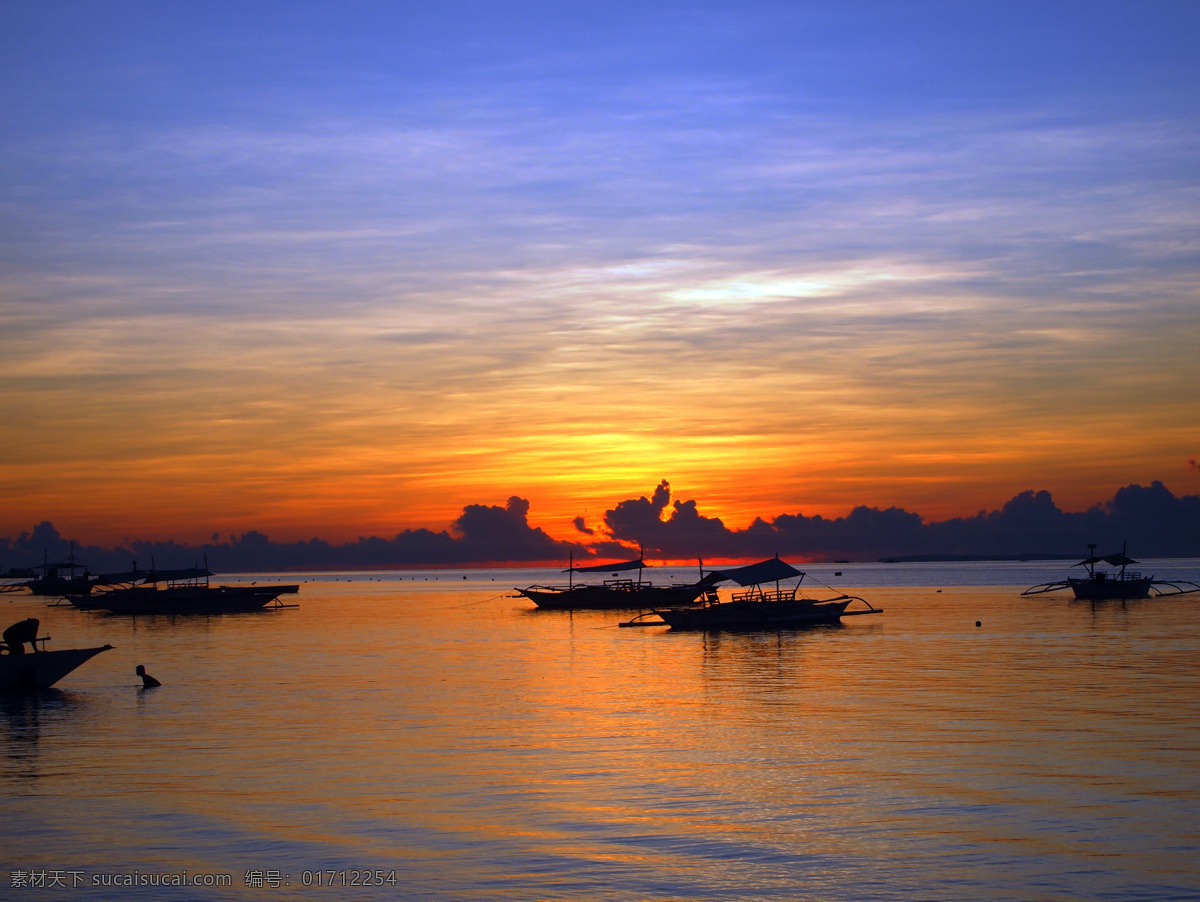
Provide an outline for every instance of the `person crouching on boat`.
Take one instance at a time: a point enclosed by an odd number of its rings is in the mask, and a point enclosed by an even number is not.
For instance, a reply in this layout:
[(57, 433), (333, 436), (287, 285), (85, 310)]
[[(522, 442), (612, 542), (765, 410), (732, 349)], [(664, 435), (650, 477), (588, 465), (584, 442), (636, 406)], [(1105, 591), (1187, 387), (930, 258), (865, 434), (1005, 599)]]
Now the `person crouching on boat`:
[(4, 642), (7, 646), (10, 654), (17, 655), (24, 654), (23, 644), (28, 642), (35, 653), (39, 651), (36, 644), (39, 622), (38, 618), (27, 618), (8, 627), (2, 634)]

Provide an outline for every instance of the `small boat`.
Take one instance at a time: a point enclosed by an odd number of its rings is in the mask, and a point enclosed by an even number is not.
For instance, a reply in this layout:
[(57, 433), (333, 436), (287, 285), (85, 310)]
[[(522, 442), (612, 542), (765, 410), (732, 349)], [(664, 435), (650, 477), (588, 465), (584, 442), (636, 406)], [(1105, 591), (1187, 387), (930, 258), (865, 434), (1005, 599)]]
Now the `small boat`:
[(19, 585), (28, 589), (31, 594), (43, 596), (87, 595), (95, 585), (94, 574), (90, 573), (86, 565), (76, 562), (73, 550), (68, 561), (52, 563), (45, 559), (43, 563), (32, 568), (33, 577)]
[(256, 611), (271, 607), (289, 607), (278, 600), (281, 595), (298, 593), (299, 585), (211, 585), (209, 580), (213, 573), (205, 567), (170, 570), (138, 571), (136, 567), (127, 573), (111, 575), (103, 581), (107, 583), (89, 596), (68, 596), (67, 600), (80, 609), (106, 611), (115, 614), (214, 614)]
[[(568, 584), (563, 586), (533, 585), (523, 589), (515, 588), (516, 592), (544, 610), (588, 610), (637, 609), (694, 604), (709, 587), (702, 583), (657, 586), (642, 578), (642, 570), (649, 567), (640, 556), (637, 560), (575, 568), (572, 556), (569, 567), (564, 572), (568, 573)], [(639, 571), (636, 579), (619, 577), (596, 583), (574, 583), (573, 576), (577, 573), (620, 573), (635, 570)]]
[(75, 649), (45, 650), (45, 643), (51, 637), (42, 637), (34, 641), (42, 643), (42, 649), (29, 652), (16, 653), (5, 643), (0, 643), (0, 690), (13, 691), (33, 691), (50, 687), (93, 657), (114, 647), (110, 645), (89, 648)]
[[(1085, 567), (1086, 575), (1035, 585), (1022, 592), (1022, 596), (1038, 595), (1070, 588), (1076, 599), (1087, 600), (1134, 599), (1188, 594), (1200, 591), (1200, 585), (1189, 581), (1177, 580), (1159, 580), (1127, 567), (1140, 563), (1127, 555), (1123, 546), (1122, 552), (1101, 556), (1095, 554), (1096, 544), (1088, 544), (1089, 556), (1075, 565)], [(1103, 563), (1119, 569), (1111, 571), (1097, 568)]]
[[(709, 585), (730, 580), (746, 591), (732, 593), (728, 601), (713, 600), (711, 596), (695, 607), (657, 608), (651, 613), (662, 623), (679, 630), (742, 631), (794, 629), (823, 624), (836, 624), (844, 615), (882, 613), (863, 598), (844, 594), (824, 599), (811, 599), (800, 594), (800, 585), (806, 574), (776, 557), (751, 565), (709, 573), (702, 582)], [(653, 625), (653, 620), (636, 618), (622, 625)], [(846, 610), (854, 601), (866, 605), (866, 610)], [(794, 584), (785, 587), (783, 580), (796, 579)]]

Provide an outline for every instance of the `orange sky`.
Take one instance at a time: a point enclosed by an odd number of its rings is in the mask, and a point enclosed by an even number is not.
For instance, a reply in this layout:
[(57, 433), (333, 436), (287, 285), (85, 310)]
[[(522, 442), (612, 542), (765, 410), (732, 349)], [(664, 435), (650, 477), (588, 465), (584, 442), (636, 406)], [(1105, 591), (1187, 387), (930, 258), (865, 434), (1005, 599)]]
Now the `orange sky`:
[[(636, 320), (620, 345), (607, 341), (613, 323), (574, 329), (569, 341), (553, 333), (502, 335), (503, 321), (462, 329), (432, 346), (397, 342), (388, 327), (333, 321), (283, 331), (263, 322), (235, 329), (201, 322), (176, 324), (188, 342), (155, 342), (156, 319), (125, 322), (109, 348), (94, 332), (67, 330), (4, 366), (7, 383), (24, 387), (6, 399), (2, 528), (9, 536), (49, 518), (65, 534), (96, 542), (151, 536), (195, 540), (257, 528), (277, 539), (389, 536), (406, 527), (445, 528), (467, 503), (502, 504), (511, 493), (531, 500), (530, 523), (567, 538), (576, 515), (597, 526), (605, 510), (668, 479), (676, 499), (696, 499), (704, 513), (737, 527), (785, 512), (842, 516), (856, 504), (903, 507), (933, 520), (994, 508), (1024, 489), (1050, 489), (1064, 509), (1078, 510), (1107, 499), (1122, 484), (1164, 479), (1181, 495), (1200, 487), (1186, 460), (1200, 441), (1196, 425), (1162, 431), (1160, 424), (1189, 416), (1187, 349), (1164, 339), (1152, 361), (1115, 338), (1098, 353), (1072, 357), (1060, 349), (990, 348), (985, 330), (881, 334), (867, 325), (813, 345), (786, 327), (793, 313), (782, 303), (770, 311), (742, 306), (708, 314), (721, 320), (690, 349), (684, 340), (638, 335)], [(751, 340), (725, 347), (718, 337), (742, 318), (766, 320)], [(686, 314), (674, 313), (673, 335), (688, 329)]]
[(1086, 509), (1127, 484), (1162, 480), (1178, 495), (1198, 493), (1200, 340), (1195, 104), (1196, 58), (1176, 22), (1088, 14), (1085, 41), (1074, 24), (994, 17), (981, 32), (968, 20), (898, 16), (876, 29), (833, 9), (812, 22), (767, 7), (680, 24), (639, 8), (621, 25), (572, 23), (570, 13), (459, 23), (386, 14), (370, 28), (331, 9), (325, 23), (240, 17), (232, 44), (222, 18), (163, 7), (132, 29), (83, 9), (73, 19), (27, 9), (17, 25), (29, 37), (0, 63), (6, 89), (0, 135), (0, 537), (51, 520), (63, 534), (89, 543), (145, 538), (197, 541), (258, 528), (279, 541), (317, 536), (333, 541), (450, 525), (464, 506), (528, 498), (530, 524), (570, 539), (577, 515), (597, 526), (605, 510), (669, 479), (675, 496), (736, 527), (786, 512), (843, 516), (855, 505), (901, 506), (933, 521), (995, 508), (1023, 489), (1048, 489), (1064, 510)]

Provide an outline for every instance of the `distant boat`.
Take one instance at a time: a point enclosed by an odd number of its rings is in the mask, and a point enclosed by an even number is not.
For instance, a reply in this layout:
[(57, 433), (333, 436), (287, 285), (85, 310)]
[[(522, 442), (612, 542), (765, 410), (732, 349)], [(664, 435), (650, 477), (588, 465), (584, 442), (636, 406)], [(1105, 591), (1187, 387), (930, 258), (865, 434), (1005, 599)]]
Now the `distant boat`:
[[(710, 587), (701, 582), (660, 587), (642, 579), (642, 570), (649, 567), (640, 556), (637, 560), (575, 568), (572, 557), (570, 565), (565, 571), (568, 575), (567, 586), (534, 585), (514, 591), (544, 610), (565, 610), (588, 609), (606, 610), (619, 609), (644, 609), (665, 606), (693, 604)], [(574, 583), (573, 576), (577, 573), (616, 573), (630, 572), (637, 569), (637, 579), (619, 577), (596, 583)]]
[(45, 639), (39, 639), (43, 644), (43, 650), (18, 654), (11, 653), (6, 645), (0, 644), (0, 690), (11, 691), (32, 691), (50, 687), (94, 656), (114, 647), (110, 645), (79, 649), (44, 650)]
[[(674, 630), (741, 631), (793, 629), (816, 625), (838, 623), (843, 616), (851, 614), (883, 613), (861, 597), (843, 595), (825, 599), (811, 599), (800, 594), (800, 585), (806, 574), (776, 557), (748, 566), (712, 572), (705, 576), (704, 583), (711, 585), (731, 580), (746, 591), (732, 593), (729, 601), (708, 600), (696, 607), (656, 608), (652, 613)], [(848, 613), (847, 609), (853, 602), (861, 602), (867, 609)], [(636, 618), (627, 625), (645, 625), (654, 622)], [(785, 587), (783, 580), (796, 579), (794, 584)]]
[[(1086, 575), (1035, 585), (1022, 592), (1022, 596), (1038, 595), (1070, 588), (1077, 600), (1129, 599), (1148, 598), (1152, 593), (1156, 596), (1171, 596), (1200, 592), (1200, 586), (1190, 581), (1174, 580), (1158, 580), (1139, 571), (1130, 571), (1127, 567), (1140, 563), (1126, 555), (1124, 546), (1122, 552), (1101, 556), (1095, 555), (1096, 544), (1088, 544), (1089, 556), (1075, 565), (1085, 567)], [(1111, 571), (1097, 568), (1101, 564), (1107, 564), (1118, 569)]]
[(133, 570), (120, 574), (111, 574), (101, 578), (102, 586), (89, 596), (68, 596), (67, 600), (80, 609), (107, 611), (114, 614), (219, 614), (261, 610), (274, 603), (273, 607), (284, 607), (278, 596), (298, 593), (299, 585), (211, 585), (209, 580), (213, 573), (206, 568), (139, 571), (135, 566)]
[(31, 594), (42, 596), (86, 595), (91, 591), (95, 583), (94, 579), (85, 564), (75, 561), (73, 549), (68, 561), (53, 563), (46, 559), (43, 563), (32, 568), (33, 577), (20, 585), (29, 590)]

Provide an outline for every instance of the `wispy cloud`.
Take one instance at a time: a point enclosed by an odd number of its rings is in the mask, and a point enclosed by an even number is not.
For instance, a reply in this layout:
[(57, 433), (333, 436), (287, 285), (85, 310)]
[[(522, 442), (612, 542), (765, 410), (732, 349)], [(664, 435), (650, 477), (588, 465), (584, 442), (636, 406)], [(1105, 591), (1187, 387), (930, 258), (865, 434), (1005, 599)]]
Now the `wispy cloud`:
[[(311, 12), (339, 36), (313, 45), (312, 72), (297, 71), (287, 48), (313, 39), (304, 16), (252, 44), (281, 74), (230, 82), (204, 54), (232, 63), (250, 50), (204, 23), (180, 49), (208, 79), (197, 81), (160, 50), (133, 46), (71, 62), (76, 78), (38, 104), (7, 89), (12, 118), (0, 134), (0, 373), (8, 466), (0, 480), (12, 507), (33, 503), (36, 483), (64, 482), (99, 511), (113, 496), (85, 474), (93, 456), (108, 462), (102, 478), (131, 496), (194, 472), (211, 489), (236, 472), (227, 494), (264, 506), (322, 504), (340, 492), (343, 518), (452, 517), (463, 498), (521, 489), (551, 497), (566, 525), (584, 493), (617, 493), (664, 470), (744, 512), (775, 495), (904, 503), (935, 515), (1027, 486), (1026, 473), (1050, 468), (1070, 500), (1161, 475), (1200, 441), (1190, 389), (1196, 382), (1200, 135), (1166, 89), (1147, 102), (1100, 102), (1055, 67), (1061, 92), (996, 94), (937, 99), (938, 74), (871, 22), (838, 11), (701, 13), (686, 25), (630, 7), (621, 33), (595, 23), (564, 45), (535, 23), (503, 47), (479, 30), (445, 33), (436, 16), (404, 24), (441, 45), (395, 47), (341, 15)], [(756, 472), (762, 495), (734, 502), (730, 470)], [(1107, 436), (1079, 465), (1078, 436)], [(988, 73), (957, 68), (962, 83), (978, 86)], [(175, 21), (160, 26), (177, 41), (189, 30)]]

